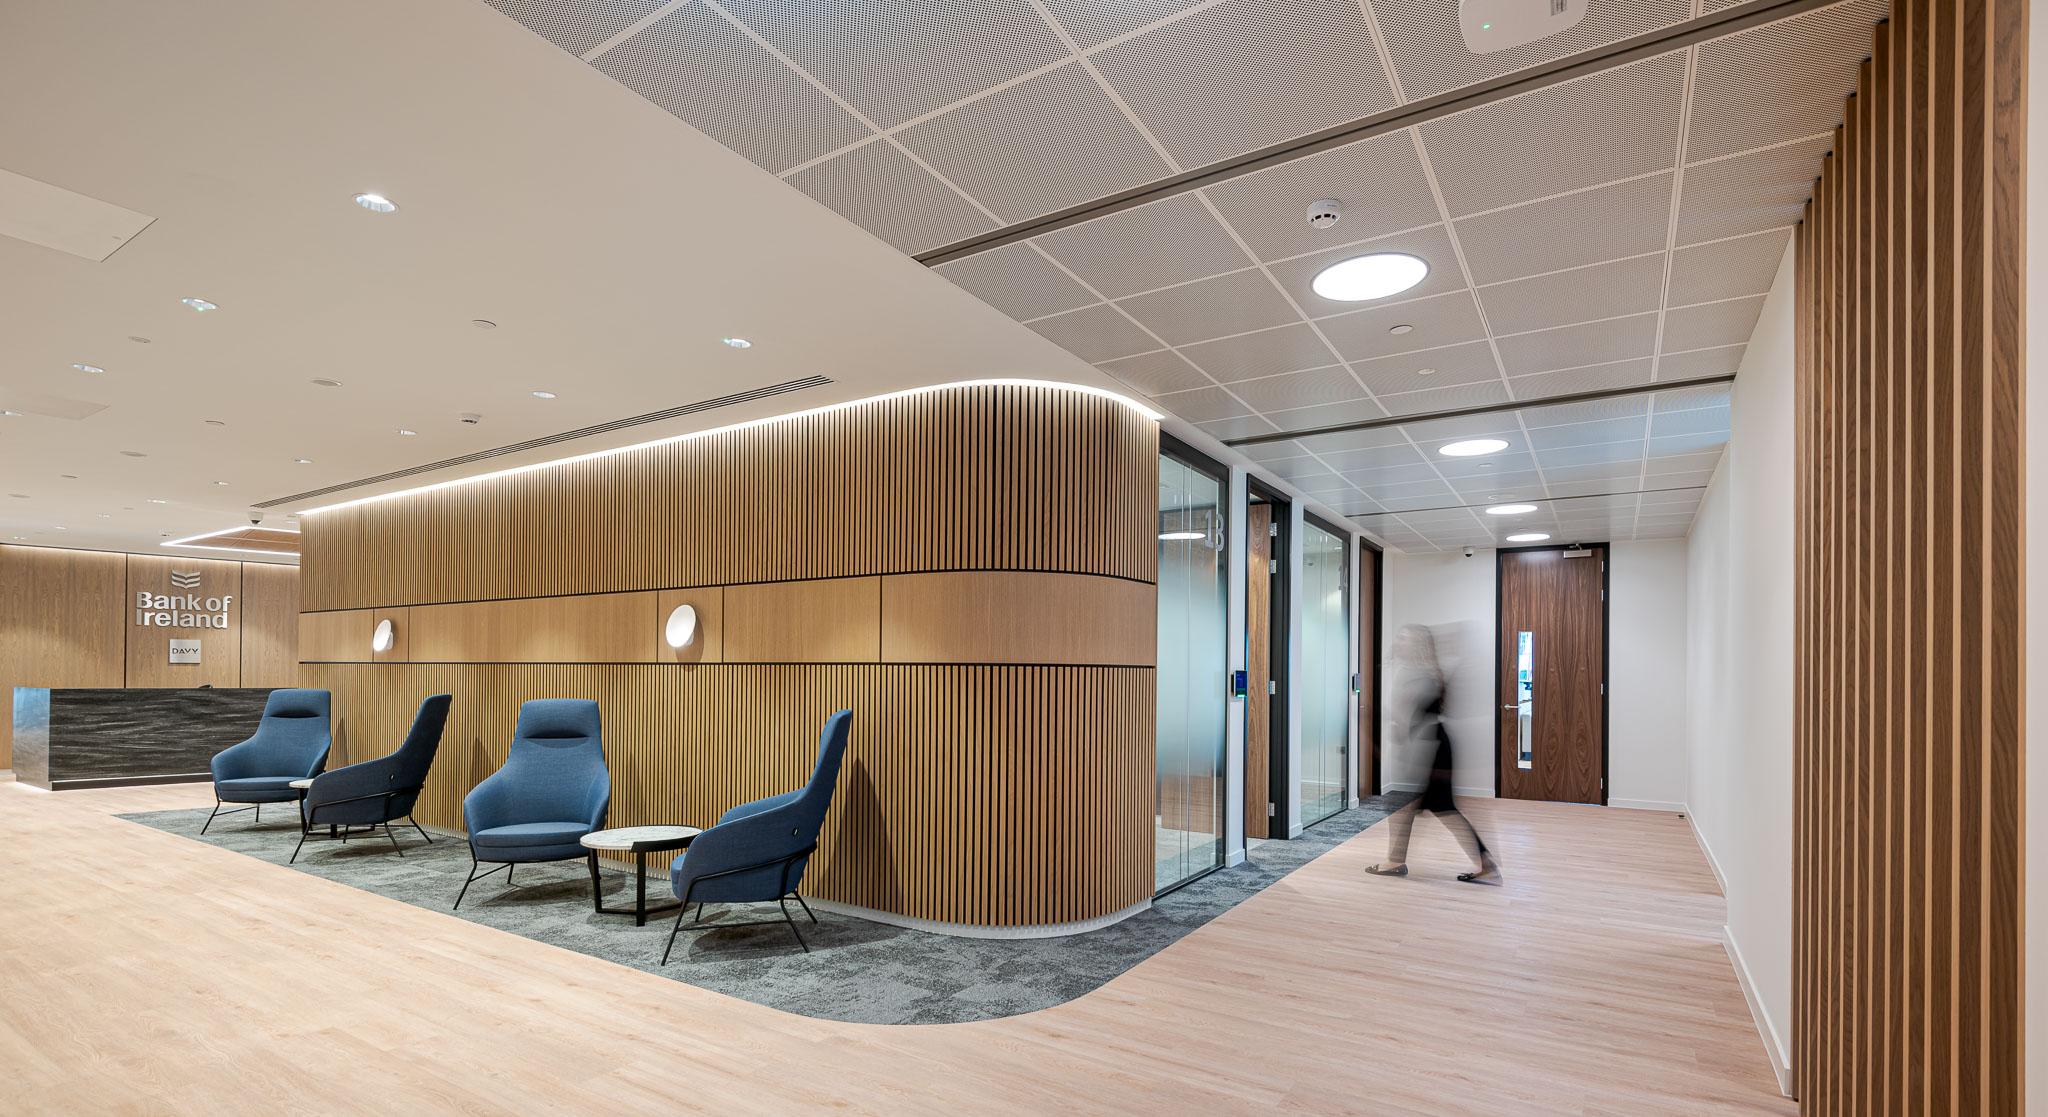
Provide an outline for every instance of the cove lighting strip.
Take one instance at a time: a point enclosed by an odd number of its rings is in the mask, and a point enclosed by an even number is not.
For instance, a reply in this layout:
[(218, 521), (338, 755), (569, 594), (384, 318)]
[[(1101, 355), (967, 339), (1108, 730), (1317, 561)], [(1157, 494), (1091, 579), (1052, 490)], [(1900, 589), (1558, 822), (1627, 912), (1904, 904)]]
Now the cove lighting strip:
[[(236, 526), (162, 542), (160, 546), (193, 549), (204, 549), (244, 554), (254, 554), (296, 558), (302, 557), (296, 553), (233, 547), (210, 546), (193, 542), (250, 529), (240, 526)], [(262, 527), (258, 525), (249, 525), (260, 530), (294, 534), (300, 534), (300, 529), (283, 527)]]
[(400, 497), (409, 496), (584, 461), (830, 413), (849, 408), (943, 390), (989, 386), (1007, 386), (1045, 388), (1095, 396), (1118, 403), (1157, 423), (1163, 418), (1162, 414), (1119, 393), (1086, 385), (1025, 379), (985, 379), (924, 386), (673, 436), (465, 477), (299, 511), (293, 514), (303, 517)]

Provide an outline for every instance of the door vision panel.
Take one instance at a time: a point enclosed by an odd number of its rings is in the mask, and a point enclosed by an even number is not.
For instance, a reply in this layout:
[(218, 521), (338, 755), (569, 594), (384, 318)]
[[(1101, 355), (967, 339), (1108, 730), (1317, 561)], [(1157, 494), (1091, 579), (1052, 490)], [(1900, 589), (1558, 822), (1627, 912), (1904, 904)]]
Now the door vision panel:
[(1511, 798), (1603, 804), (1606, 736), (1605, 669), (1606, 614), (1604, 597), (1606, 554), (1604, 545), (1573, 549), (1553, 548), (1499, 552), (1499, 596), (1497, 748), (1500, 796)]

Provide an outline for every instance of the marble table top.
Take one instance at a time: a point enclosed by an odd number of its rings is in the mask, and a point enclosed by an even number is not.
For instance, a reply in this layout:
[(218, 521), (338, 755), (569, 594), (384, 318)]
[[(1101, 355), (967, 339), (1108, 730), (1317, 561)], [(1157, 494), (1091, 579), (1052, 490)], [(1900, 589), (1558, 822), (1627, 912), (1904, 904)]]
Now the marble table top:
[(636, 843), (676, 843), (676, 848), (701, 833), (701, 827), (666, 825), (644, 825), (601, 830), (584, 835), (580, 840), (582, 846), (593, 849), (629, 851)]
[(307, 789), (311, 787), (314, 781), (312, 777), (304, 779), (291, 781), (288, 786), (295, 789)]

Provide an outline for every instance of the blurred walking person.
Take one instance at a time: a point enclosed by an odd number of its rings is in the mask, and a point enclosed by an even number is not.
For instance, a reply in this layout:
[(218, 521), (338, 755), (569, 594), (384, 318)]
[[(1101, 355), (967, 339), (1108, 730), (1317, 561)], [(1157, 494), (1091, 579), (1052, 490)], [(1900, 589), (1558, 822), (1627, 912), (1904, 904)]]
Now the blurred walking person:
[(1407, 851), (1414, 820), (1421, 811), (1430, 810), (1451, 831), (1475, 866), (1474, 871), (1458, 874), (1459, 881), (1498, 885), (1502, 880), (1498, 865), (1471, 823), (1456, 807), (1452, 785), (1454, 760), (1451, 742), (1443, 722), (1447, 696), (1447, 676), (1439, 658), (1436, 636), (1426, 625), (1405, 625), (1397, 635), (1396, 654), (1406, 667), (1396, 699), (1404, 720), (1405, 737), (1412, 758), (1428, 758), (1429, 766), (1422, 794), (1388, 817), (1389, 849), (1387, 860), (1368, 867), (1368, 873), (1403, 877), (1408, 874)]

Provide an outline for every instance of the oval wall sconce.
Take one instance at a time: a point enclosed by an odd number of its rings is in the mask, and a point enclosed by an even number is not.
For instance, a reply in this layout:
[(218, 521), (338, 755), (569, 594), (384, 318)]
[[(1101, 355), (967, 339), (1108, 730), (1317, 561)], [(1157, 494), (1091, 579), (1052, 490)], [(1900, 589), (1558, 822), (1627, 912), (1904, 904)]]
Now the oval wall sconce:
[(372, 651), (377, 654), (387, 652), (393, 647), (395, 632), (393, 622), (388, 618), (379, 622), (374, 631), (371, 643)]
[(693, 606), (686, 604), (675, 607), (665, 622), (664, 635), (665, 642), (673, 649), (680, 649), (692, 643), (696, 634), (697, 620), (696, 612)]

